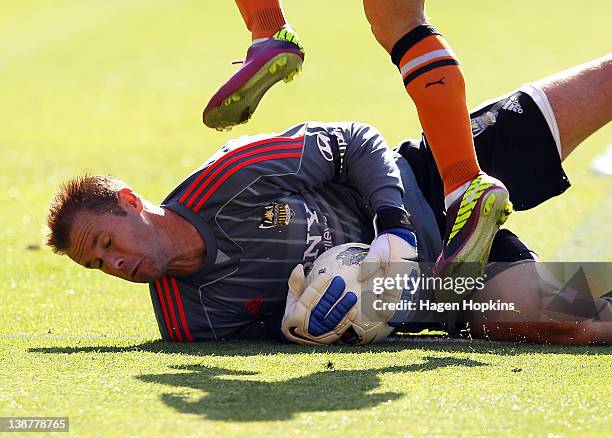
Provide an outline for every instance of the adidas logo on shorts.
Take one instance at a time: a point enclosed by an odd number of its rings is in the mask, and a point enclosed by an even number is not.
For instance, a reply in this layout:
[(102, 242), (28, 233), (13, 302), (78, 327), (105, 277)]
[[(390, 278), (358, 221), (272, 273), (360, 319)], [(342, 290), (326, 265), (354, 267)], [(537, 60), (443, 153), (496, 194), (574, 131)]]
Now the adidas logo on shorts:
[(510, 97), (507, 101), (503, 106), (502, 109), (514, 112), (519, 114), (523, 114), (523, 110), (519, 102), (517, 97)]

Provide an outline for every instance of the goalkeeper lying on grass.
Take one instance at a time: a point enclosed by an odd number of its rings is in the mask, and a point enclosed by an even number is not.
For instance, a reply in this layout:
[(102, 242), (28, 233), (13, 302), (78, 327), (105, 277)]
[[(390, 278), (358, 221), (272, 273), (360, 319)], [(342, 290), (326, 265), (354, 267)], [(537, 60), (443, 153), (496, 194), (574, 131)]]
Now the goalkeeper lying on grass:
[[(102, 176), (77, 177), (61, 186), (51, 205), (48, 218), (50, 247), (80, 264), (130, 281), (149, 283), (153, 306), (163, 339), (177, 341), (236, 339), (289, 339), (296, 342), (325, 343), (337, 342), (356, 315), (355, 299), (345, 293), (342, 280), (315, 280), (304, 294), (303, 268), (294, 269), (299, 263), (308, 269), (325, 250), (350, 242), (371, 243), (367, 266), (382, 266), (389, 262), (408, 263), (413, 260), (434, 262), (442, 247), (444, 192), (426, 138), (419, 143), (406, 141), (393, 152), (374, 128), (358, 123), (332, 123), (306, 122), (279, 134), (254, 136), (231, 141), (173, 190), (159, 207), (141, 197), (119, 179)], [(480, 164), (485, 172), (503, 181), (517, 210), (527, 210), (563, 192), (570, 186), (561, 164), (576, 146), (612, 118), (612, 57), (608, 56), (519, 89), (472, 112), (473, 133)], [(530, 297), (537, 301), (541, 293), (535, 254), (515, 235), (506, 229), (498, 231), (491, 245), (480, 248), (482, 262), (511, 262), (487, 282), (484, 296), (509, 301), (520, 299), (528, 310)], [(495, 340), (521, 340), (557, 343), (611, 343), (612, 322), (535, 322), (531, 319), (500, 324), (481, 321), (475, 314), (471, 334)], [(607, 300), (596, 298), (599, 319), (609, 321), (612, 306)], [(487, 209), (484, 195), (475, 204), (462, 207)], [(287, 284), (291, 274), (292, 293), (289, 300)], [(355, 344), (368, 341), (357, 337)]]

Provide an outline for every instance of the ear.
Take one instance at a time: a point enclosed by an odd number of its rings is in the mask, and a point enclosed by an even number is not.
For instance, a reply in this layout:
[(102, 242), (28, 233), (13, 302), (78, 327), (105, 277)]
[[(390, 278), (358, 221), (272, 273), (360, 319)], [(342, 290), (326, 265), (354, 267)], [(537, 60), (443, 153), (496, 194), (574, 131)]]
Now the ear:
[(117, 192), (118, 202), (120, 206), (129, 211), (133, 211), (136, 213), (140, 213), (143, 209), (143, 205), (142, 201), (138, 195), (133, 191), (129, 188), (123, 188)]

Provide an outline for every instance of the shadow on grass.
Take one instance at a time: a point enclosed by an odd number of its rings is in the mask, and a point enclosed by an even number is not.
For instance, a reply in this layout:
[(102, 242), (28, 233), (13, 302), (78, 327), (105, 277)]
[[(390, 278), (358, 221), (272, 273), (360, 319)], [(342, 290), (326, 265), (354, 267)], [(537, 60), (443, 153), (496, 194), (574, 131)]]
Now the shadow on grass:
[(240, 378), (232, 380), (231, 376), (257, 376), (256, 372), (231, 370), (200, 365), (173, 366), (177, 373), (141, 375), (136, 378), (144, 382), (161, 384), (177, 388), (189, 388), (207, 393), (196, 399), (179, 394), (166, 393), (160, 397), (165, 404), (181, 413), (196, 414), (210, 420), (235, 421), (255, 421), (290, 420), (296, 413), (344, 410), (356, 410), (373, 407), (382, 403), (400, 398), (402, 394), (394, 392), (374, 392), (380, 385), (380, 375), (384, 373), (400, 373), (429, 371), (451, 366), (472, 367), (486, 366), (487, 364), (469, 359), (446, 357), (426, 357), (424, 363), (362, 370), (326, 370), (282, 381), (274, 382)]
[(348, 346), (332, 346), (318, 347), (280, 344), (271, 342), (237, 341), (189, 343), (174, 343), (157, 340), (126, 346), (116, 346), (100, 345), (69, 347), (50, 347), (30, 348), (28, 352), (56, 354), (93, 353), (118, 353), (143, 352), (190, 355), (195, 356), (238, 356), (245, 357), (263, 354), (335, 353), (384, 352), (396, 352), (408, 350), (435, 351), (453, 353), (470, 353), (493, 354), (503, 356), (529, 353), (548, 354), (593, 355), (612, 355), (612, 346), (575, 346), (524, 344), (480, 341), (470, 341), (454, 339), (442, 336), (411, 336), (413, 337), (398, 338), (393, 341), (364, 347)]

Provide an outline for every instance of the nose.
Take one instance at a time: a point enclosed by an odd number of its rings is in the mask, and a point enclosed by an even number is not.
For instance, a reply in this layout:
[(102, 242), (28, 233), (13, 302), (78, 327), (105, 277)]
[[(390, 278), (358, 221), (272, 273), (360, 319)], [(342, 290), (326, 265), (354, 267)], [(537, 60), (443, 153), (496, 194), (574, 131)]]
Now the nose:
[(105, 262), (114, 272), (122, 272), (122, 267), (125, 266), (125, 258), (122, 256), (118, 254), (107, 254)]

